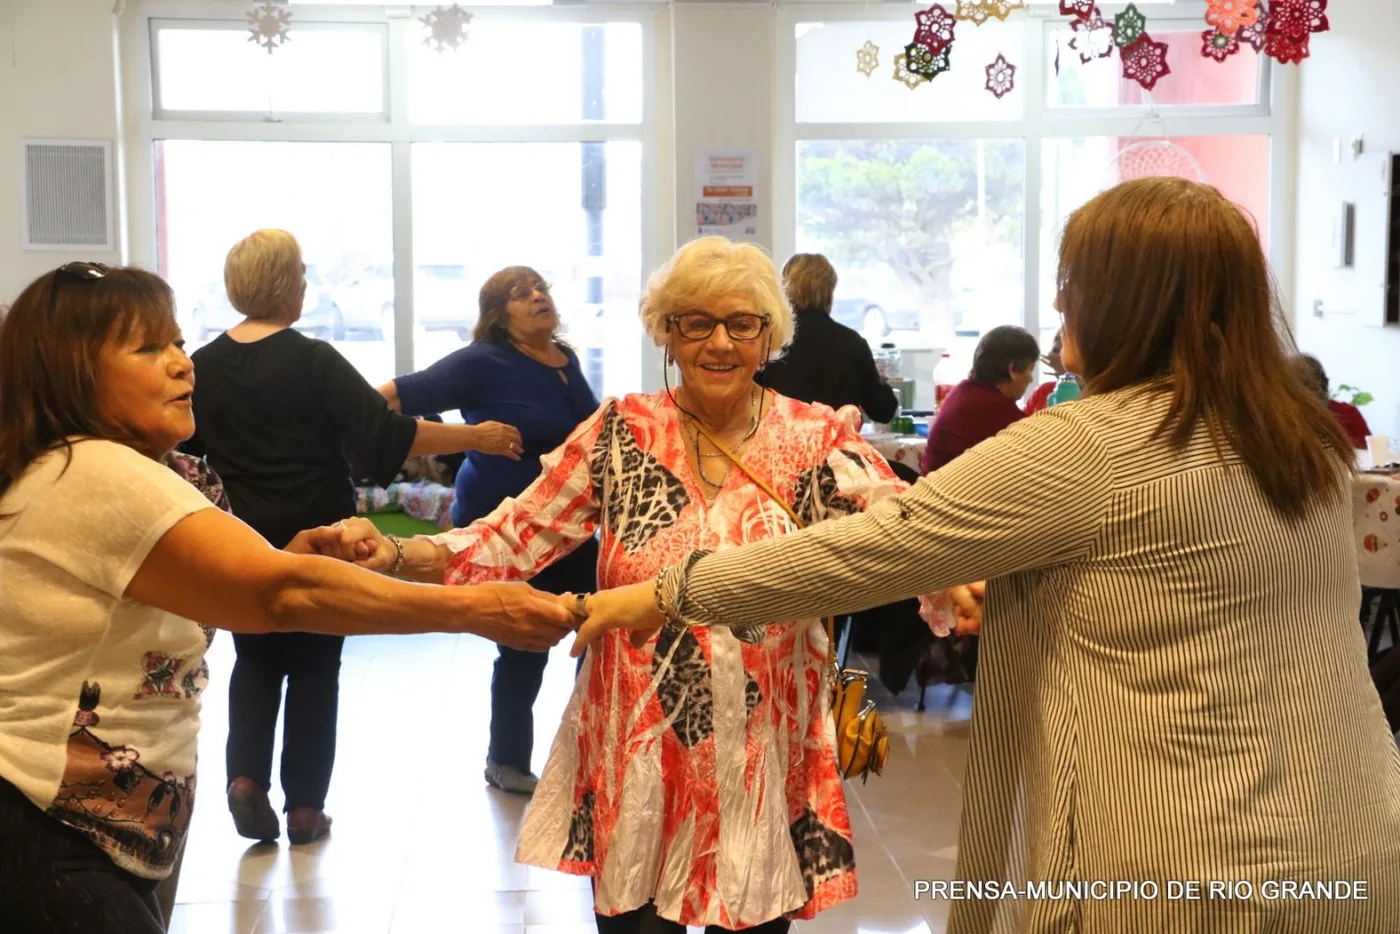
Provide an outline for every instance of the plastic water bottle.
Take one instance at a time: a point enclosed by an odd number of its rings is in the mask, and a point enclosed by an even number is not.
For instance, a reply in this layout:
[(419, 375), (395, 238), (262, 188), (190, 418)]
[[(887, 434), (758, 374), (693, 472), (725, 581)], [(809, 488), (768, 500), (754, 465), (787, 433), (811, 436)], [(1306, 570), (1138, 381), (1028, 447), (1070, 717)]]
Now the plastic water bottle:
[(1066, 373), (1060, 376), (1055, 388), (1047, 399), (1047, 408), (1063, 403), (1077, 400), (1081, 398), (1081, 388), (1073, 375)]

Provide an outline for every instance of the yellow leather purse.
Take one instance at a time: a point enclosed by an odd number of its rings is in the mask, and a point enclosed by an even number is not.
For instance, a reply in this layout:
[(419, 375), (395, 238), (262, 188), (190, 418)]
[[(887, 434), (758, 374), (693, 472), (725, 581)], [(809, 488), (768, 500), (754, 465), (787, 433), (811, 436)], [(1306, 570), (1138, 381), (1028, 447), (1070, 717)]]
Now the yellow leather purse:
[[(840, 669), (837, 663), (834, 620), (829, 617), (823, 619), (823, 626), (828, 640), (828, 676), (831, 682), (830, 707), (835, 722), (837, 750), (837, 766), (844, 778), (859, 777), (865, 782), (871, 773), (881, 775), (887, 759), (889, 744), (888, 731), (874, 702), (866, 697), (870, 673), (857, 669)], [(691, 421), (696, 430), (785, 511), (800, 530), (807, 525), (772, 488), (744, 465), (739, 458), (696, 421)]]

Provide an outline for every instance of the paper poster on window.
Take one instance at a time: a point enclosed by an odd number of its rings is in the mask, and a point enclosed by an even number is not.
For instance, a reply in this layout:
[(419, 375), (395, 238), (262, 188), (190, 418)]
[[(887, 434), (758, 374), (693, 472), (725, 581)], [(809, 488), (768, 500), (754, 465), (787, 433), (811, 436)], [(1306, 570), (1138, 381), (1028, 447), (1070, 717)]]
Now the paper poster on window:
[(710, 150), (699, 153), (696, 166), (696, 228), (698, 236), (721, 235), (740, 242), (755, 242), (757, 238), (758, 204), (757, 199), (757, 150)]

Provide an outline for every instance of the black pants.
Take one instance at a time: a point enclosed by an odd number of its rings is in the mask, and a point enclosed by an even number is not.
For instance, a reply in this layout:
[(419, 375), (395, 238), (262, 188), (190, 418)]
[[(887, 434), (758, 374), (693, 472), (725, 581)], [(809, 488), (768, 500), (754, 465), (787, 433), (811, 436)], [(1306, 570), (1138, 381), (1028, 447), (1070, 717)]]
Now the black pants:
[(46, 815), (11, 784), (0, 779), (0, 903), (0, 929), (10, 934), (164, 934), (165, 927), (155, 895), (156, 883), (125, 872), (87, 838)]
[[(616, 916), (595, 915), (596, 924), (599, 934), (685, 934), (687, 926), (657, 917), (654, 903), (649, 903), (641, 908)], [(746, 934), (788, 934), (791, 923), (787, 918), (778, 918), (755, 926), (742, 929)], [(716, 925), (705, 927), (706, 934), (724, 934), (730, 930)]]
[(250, 778), (270, 792), (274, 738), (285, 679), (286, 695), (280, 777), (287, 811), (299, 807), (324, 808), (334, 763), (338, 704), (338, 678), (344, 637), (304, 633), (274, 633), (270, 634), (233, 634), (237, 657), (230, 679), (229, 727), (226, 755), (229, 782), (240, 777)]
[(1381, 700), (1388, 724), (1392, 732), (1400, 732), (1400, 647), (1395, 647), (1380, 656), (1371, 669), (1371, 674)]
[[(549, 653), (523, 652), (500, 645), (491, 683), (491, 714), (488, 758), (497, 764), (513, 766), (524, 772), (530, 772), (533, 747), (533, 705), (538, 695)], [(528, 581), (532, 587), (555, 594), (591, 592), (596, 589), (596, 572), (598, 553), (597, 540), (589, 540), (569, 555)]]

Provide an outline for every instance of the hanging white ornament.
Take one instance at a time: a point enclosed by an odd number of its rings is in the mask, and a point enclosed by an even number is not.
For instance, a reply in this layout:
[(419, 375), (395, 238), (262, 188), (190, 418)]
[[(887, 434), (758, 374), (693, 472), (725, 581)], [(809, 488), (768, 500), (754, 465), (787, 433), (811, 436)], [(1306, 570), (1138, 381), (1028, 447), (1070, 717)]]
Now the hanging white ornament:
[(276, 48), (289, 41), (289, 28), (292, 16), (290, 11), (266, 2), (247, 13), (251, 34), (248, 41), (257, 43), (271, 54)]
[(473, 14), (465, 10), (458, 4), (454, 4), (450, 7), (440, 7), (420, 19), (427, 28), (428, 32), (423, 44), (434, 47), (437, 52), (441, 53), (449, 49), (456, 50), (465, 43), (468, 37), (468, 30)]

